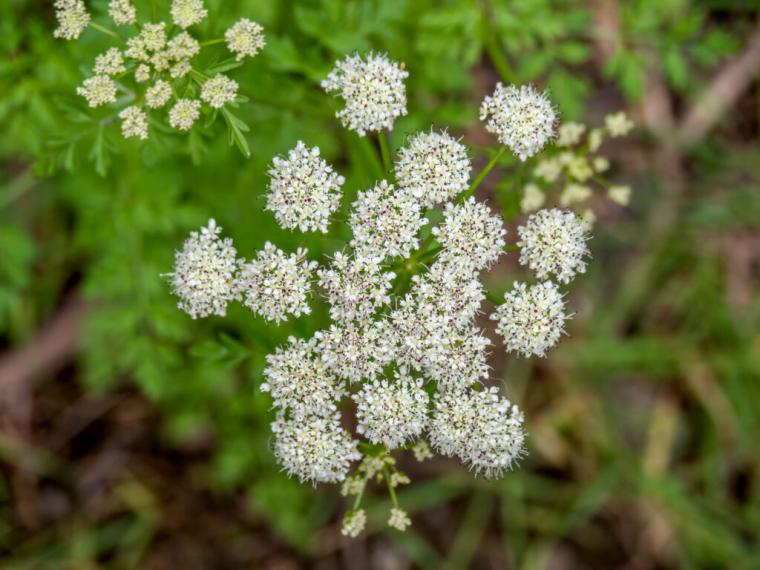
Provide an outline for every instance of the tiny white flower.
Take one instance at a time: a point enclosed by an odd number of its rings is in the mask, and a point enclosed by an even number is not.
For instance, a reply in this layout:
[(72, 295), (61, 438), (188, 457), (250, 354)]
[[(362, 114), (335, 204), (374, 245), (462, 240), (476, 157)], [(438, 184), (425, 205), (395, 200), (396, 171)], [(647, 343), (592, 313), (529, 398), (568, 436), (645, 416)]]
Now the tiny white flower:
[(607, 115), (605, 118), (605, 125), (611, 137), (619, 137), (627, 135), (633, 128), (634, 124), (623, 111), (619, 111), (619, 112)]
[(178, 99), (169, 112), (169, 121), (171, 126), (181, 131), (185, 131), (189, 130), (200, 115), (200, 102), (197, 100), (183, 99)]
[(115, 24), (120, 25), (126, 25), (135, 24), (137, 20), (135, 8), (129, 0), (110, 0), (109, 4), (108, 11)]
[(344, 517), (341, 532), (344, 536), (348, 536), (354, 538), (363, 532), (366, 524), (366, 514), (364, 509), (358, 509), (356, 510), (352, 510), (346, 513)]
[(431, 230), (443, 248), (437, 260), (457, 272), (477, 272), (491, 267), (503, 252), (505, 230), (500, 216), (492, 213), (486, 205), (477, 201), (471, 196), (467, 201), (461, 204), (448, 203), (444, 211), (444, 222)]
[(150, 77), (150, 67), (146, 64), (140, 64), (135, 71), (135, 79), (138, 83), (142, 83), (148, 81)]
[(523, 416), (518, 407), (505, 398), (500, 398), (496, 387), (477, 391), (472, 390), (443, 392), (436, 395), (433, 415), (430, 427), (430, 437), (433, 447), (442, 454), (448, 456), (456, 455), (477, 474), (483, 473), (487, 478), (498, 477), (511, 468), (515, 462), (524, 454), (524, 446)]
[(423, 206), (430, 208), (441, 202), (454, 198), (467, 188), (471, 169), (471, 163), (467, 153), (466, 147), (445, 132), (420, 133), (411, 138), (407, 146), (401, 149), (395, 165), (396, 178), (399, 188), (412, 194)]
[(264, 318), (278, 323), (287, 319), (290, 314), (296, 317), (312, 312), (307, 300), (311, 289), (311, 276), (318, 263), (307, 260), (307, 250), (299, 248), (296, 253), (288, 255), (267, 241), (263, 250), (259, 251), (256, 258), (243, 266), (240, 275), (240, 286), (244, 294), (245, 305)]
[(486, 121), (486, 130), (496, 135), (499, 141), (510, 148), (514, 154), (523, 161), (539, 152), (554, 136), (556, 117), (555, 110), (545, 93), (538, 93), (532, 86), (526, 85), (518, 87), (513, 85), (506, 87), (500, 82), (491, 96), (485, 97), (480, 110), (480, 119)]
[(172, 95), (172, 87), (167, 81), (159, 79), (151, 86), (146, 90), (145, 97), (145, 103), (148, 108), (160, 108), (167, 104)]
[(330, 315), (333, 320), (344, 323), (353, 321), (366, 322), (375, 312), (377, 308), (390, 302), (389, 292), (395, 274), (391, 272), (382, 272), (378, 263), (366, 260), (359, 260), (349, 257), (341, 252), (337, 252), (329, 268), (318, 270), (319, 286), (324, 290), (326, 298), (330, 306)]
[(357, 403), (357, 432), (367, 438), (371, 443), (378, 444), (382, 443), (389, 449), (393, 449), (418, 438), (427, 425), (429, 396), (423, 387), (421, 379), (415, 379), (404, 373), (397, 373), (392, 381), (385, 379), (365, 383), (359, 391), (351, 397)]
[(586, 130), (586, 126), (582, 124), (573, 122), (563, 123), (558, 129), (557, 146), (563, 147), (572, 146), (578, 144), (582, 136)]
[(318, 147), (307, 148), (303, 141), (298, 141), (297, 146), (288, 152), (287, 158), (275, 157), (272, 166), (268, 172), (270, 180), (266, 209), (273, 212), (277, 221), (283, 228), (290, 229), (298, 228), (301, 232), (312, 231), (327, 232), (330, 217), (340, 205), (341, 187), (346, 180), (336, 173), (330, 165), (320, 157), (320, 151)]
[(612, 185), (608, 190), (608, 195), (611, 200), (623, 206), (627, 206), (630, 200), (631, 190), (630, 186), (624, 185)]
[(498, 306), (490, 318), (498, 322), (496, 332), (502, 336), (507, 350), (518, 353), (524, 357), (537, 356), (544, 357), (547, 350), (556, 345), (564, 331), (564, 322), (571, 317), (566, 315), (563, 297), (554, 283), (549, 281), (530, 286), (516, 281), (512, 290), (505, 293), (505, 302)]
[(238, 83), (224, 75), (218, 74), (206, 81), (203, 85), (201, 91), (201, 99), (207, 103), (212, 107), (218, 109), (230, 102), (234, 101), (238, 90)]
[(555, 182), (561, 174), (564, 166), (561, 161), (556, 158), (546, 158), (539, 161), (539, 162), (534, 170), (534, 175), (539, 178), (540, 178), (549, 183)]
[(411, 525), (411, 520), (408, 515), (404, 510), (397, 508), (392, 508), (390, 516), (387, 522), (389, 526), (396, 529), (400, 531), (405, 531), (407, 527)]
[(288, 411), (292, 417), (301, 418), (310, 415), (326, 416), (332, 413), (335, 408), (335, 403), (344, 395), (345, 390), (342, 384), (323, 361), (319, 352), (316, 339), (305, 340), (289, 337), (286, 347), (277, 347), (276, 351), (266, 356), (267, 365), (263, 373), (266, 380), (260, 387), (261, 392), (270, 392), (275, 405), (282, 411)]
[(487, 362), (488, 350), (491, 342), (476, 326), (469, 326), (462, 332), (450, 329), (443, 331), (438, 342), (429, 348), (424, 368), (424, 375), (430, 380), (435, 381), (441, 390), (450, 390), (467, 388), (488, 377), (489, 367)]
[(115, 82), (109, 77), (105, 75), (95, 75), (84, 80), (83, 84), (77, 88), (77, 94), (83, 97), (87, 100), (89, 107), (95, 108), (108, 103), (114, 103), (116, 100), (116, 92), (117, 90)]
[(184, 29), (201, 22), (206, 17), (208, 13), (203, 4), (202, 0), (172, 0), (170, 12), (173, 22)]
[(356, 449), (357, 443), (345, 429), (341, 427), (339, 420), (340, 414), (326, 417), (312, 416), (301, 419), (286, 419), (281, 416), (271, 424), (275, 438), (274, 449), (275, 456), (288, 474), (297, 476), (301, 482), (323, 483), (335, 483), (344, 480), (350, 468), (351, 462), (361, 459), (361, 455)]
[(183, 31), (168, 41), (164, 55), (169, 59), (179, 62), (186, 62), (199, 53), (201, 48), (199, 42), (187, 32)]
[(326, 92), (337, 92), (345, 101), (345, 108), (338, 111), (336, 116), (345, 127), (356, 132), (362, 137), (368, 131), (379, 131), (383, 129), (392, 129), (395, 119), (407, 114), (407, 104), (404, 81), (408, 76), (408, 72), (399, 64), (388, 59), (385, 54), (370, 54), (363, 58), (357, 54), (348, 56), (342, 60), (336, 62), (335, 66), (321, 85)]
[(588, 238), (586, 228), (573, 212), (556, 209), (545, 209), (537, 212), (529, 217), (526, 225), (517, 227), (520, 240), (517, 244), (521, 250), (520, 263), (534, 271), (539, 279), (544, 279), (553, 273), (560, 282), (567, 283), (577, 274), (586, 272), (585, 258), (590, 255), (586, 242)]
[(531, 212), (537, 210), (542, 207), (545, 201), (545, 196), (542, 190), (535, 184), (530, 183), (525, 186), (523, 192), (523, 196), (521, 200), (521, 210), (524, 212)]
[(122, 133), (125, 138), (131, 138), (136, 137), (145, 141), (148, 137), (148, 118), (145, 112), (137, 106), (129, 106), (119, 112), (118, 116), (122, 120), (121, 127)]
[(374, 323), (363, 326), (350, 323), (343, 326), (332, 325), (328, 330), (316, 333), (315, 337), (319, 342), (322, 361), (340, 378), (353, 382), (358, 382), (364, 379), (373, 380), (381, 373), (385, 360), (380, 342), (381, 327), (380, 323)]
[(426, 441), (420, 439), (411, 449), (417, 462), (421, 462), (425, 460), (429, 459), (433, 457), (432, 451)]
[(207, 316), (213, 314), (224, 316), (228, 302), (240, 298), (240, 294), (237, 284), (237, 275), (241, 262), (237, 258), (237, 252), (230, 238), (220, 239), (221, 228), (211, 218), (206, 226), (199, 232), (192, 232), (185, 242), (181, 251), (176, 252), (174, 272), (168, 275), (174, 294), (181, 298), (177, 306), (194, 318)]
[(236, 54), (236, 60), (239, 61), (246, 56), (253, 57), (265, 46), (265, 41), (263, 33), (263, 28), (257, 23), (247, 19), (243, 18), (226, 30), (225, 35), (225, 39), (227, 47), (232, 53)]
[(580, 184), (571, 183), (566, 186), (560, 196), (559, 202), (561, 206), (565, 207), (572, 204), (577, 204), (586, 200), (591, 197), (592, 191), (590, 187)]
[(122, 54), (118, 48), (113, 47), (103, 53), (97, 56), (95, 61), (94, 70), (95, 74), (102, 75), (114, 75), (122, 73), (126, 71)]
[(357, 200), (353, 202), (349, 222), (354, 237), (350, 245), (355, 248), (357, 258), (374, 262), (381, 263), (389, 257), (408, 257), (412, 251), (418, 247), (418, 230), (428, 222), (421, 214), (419, 204), (407, 194), (396, 192), (394, 186), (383, 180), (373, 188), (358, 193)]
[(54, 32), (54, 37), (69, 40), (77, 39), (90, 23), (91, 19), (83, 0), (55, 0), (54, 4), (58, 26)]

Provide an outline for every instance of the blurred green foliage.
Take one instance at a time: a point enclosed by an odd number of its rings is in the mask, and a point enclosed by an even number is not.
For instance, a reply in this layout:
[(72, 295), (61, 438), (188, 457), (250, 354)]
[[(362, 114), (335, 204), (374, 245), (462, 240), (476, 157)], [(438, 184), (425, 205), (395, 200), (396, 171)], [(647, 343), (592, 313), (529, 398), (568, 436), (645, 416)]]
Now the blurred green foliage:
[[(161, 274), (171, 270), (173, 252), (189, 232), (214, 217), (247, 258), (270, 239), (288, 252), (303, 242), (314, 258), (342, 247), (347, 231), (334, 225), (327, 238), (284, 233), (262, 209), (268, 162), (301, 139), (315, 146), (347, 177), (345, 202), (375, 178), (378, 164), (371, 143), (339, 128), (333, 117), (336, 103), (317, 86), (337, 58), (354, 51), (382, 51), (407, 64), (410, 115), (398, 121), (391, 144), (398, 149), (408, 134), (433, 125), (461, 130), (477, 121), (477, 88), (490, 90), (497, 77), (479, 78), (472, 70), (493, 67), (504, 81), (529, 82), (548, 87), (564, 118), (581, 118), (596, 87), (591, 66), (596, 27), (589, 2), (566, 0), (459, 1), (455, 0), (272, 0), (206, 1), (210, 16), (202, 25), (210, 38), (243, 15), (264, 25), (268, 44), (261, 54), (234, 73), (249, 101), (237, 111), (249, 127), (250, 160), (231, 147), (221, 120), (193, 137), (158, 134), (144, 144), (123, 140), (116, 125), (89, 111), (74, 92), (92, 58), (110, 43), (91, 29), (77, 43), (53, 40), (52, 7), (39, 0), (6, 0), (0, 27), (0, 161), (0, 331), (8, 346), (21, 345), (74, 289), (95, 303), (86, 323), (78, 373), (89, 391), (104, 392), (132, 382), (163, 411), (163, 440), (174, 445), (209, 432), (215, 443), (209, 478), (216, 492), (242, 489), (278, 536), (305, 554), (317, 547), (317, 530), (334, 518), (341, 505), (333, 491), (314, 491), (281, 474), (269, 449), (270, 400), (257, 390), (265, 355), (291, 334), (305, 335), (328, 322), (323, 311), (277, 328), (235, 306), (226, 319), (191, 320), (176, 308)], [(454, 500), (467, 505), (444, 556), (414, 530), (389, 538), (418, 565), (437, 568), (445, 556), (452, 567), (467, 566), (492, 516), (499, 518), (509, 559), (516, 567), (541, 566), (554, 544), (564, 537), (594, 542), (594, 525), (615, 523), (610, 501), (637, 502), (639, 517), (665, 518), (678, 537), (678, 567), (760, 567), (758, 488), (756, 482), (740, 501), (732, 489), (737, 476), (756, 477), (760, 371), (757, 351), (760, 304), (756, 295), (739, 315), (726, 298), (726, 250), (702, 245), (760, 230), (756, 172), (719, 196), (710, 185), (758, 158), (712, 148), (723, 160), (704, 160), (702, 188), (663, 238), (645, 245), (646, 272), (607, 276), (614, 251), (638, 253), (647, 208), (665, 198), (660, 182), (642, 180), (632, 217), (602, 232), (584, 299), (594, 307), (581, 310), (571, 338), (542, 368), (545, 395), (529, 387), (534, 363), (511, 363), (507, 381), (517, 401), (528, 392), (544, 400), (542, 412), (528, 421), (536, 457), (498, 484), (475, 480), (457, 466), (402, 493), (401, 501), (414, 513)], [(619, 36), (603, 73), (629, 102), (641, 100), (649, 61), (658, 61), (672, 90), (689, 100), (711, 69), (741, 46), (742, 22), (730, 30), (715, 24), (709, 3), (684, 0), (641, 0), (621, 3)], [(131, 513), (104, 526), (78, 528), (64, 540), (50, 532), (18, 548), (9, 522), (0, 533), (0, 549), (10, 554), (7, 568), (62, 568), (115, 551), (113, 567), (134, 567), (158, 525), (139, 488), (130, 488)], [(660, 432), (646, 432), (674, 421), (672, 469), (655, 462)], [(626, 382), (659, 396), (632, 407), (627, 400)], [(382, 529), (382, 512), (369, 509), (369, 520)], [(104, 14), (106, 1), (96, 0), (93, 10)]]

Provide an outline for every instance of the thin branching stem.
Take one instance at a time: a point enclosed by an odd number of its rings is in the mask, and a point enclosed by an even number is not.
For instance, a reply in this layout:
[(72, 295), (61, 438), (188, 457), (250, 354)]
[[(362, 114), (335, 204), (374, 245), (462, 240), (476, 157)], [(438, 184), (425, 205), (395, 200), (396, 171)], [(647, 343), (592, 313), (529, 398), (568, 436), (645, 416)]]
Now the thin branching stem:
[(506, 150), (506, 146), (502, 146), (496, 154), (491, 159), (488, 163), (473, 181), (469, 187), (457, 198), (457, 203), (462, 203), (473, 194), (483, 180), (496, 164)]

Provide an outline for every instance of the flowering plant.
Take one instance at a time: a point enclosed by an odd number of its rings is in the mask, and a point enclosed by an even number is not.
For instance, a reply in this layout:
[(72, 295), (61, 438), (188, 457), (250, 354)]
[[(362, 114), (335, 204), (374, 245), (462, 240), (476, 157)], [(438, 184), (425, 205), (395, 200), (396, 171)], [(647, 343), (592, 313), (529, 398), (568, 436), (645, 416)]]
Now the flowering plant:
[[(109, 105), (115, 112), (99, 121), (100, 128), (118, 118), (121, 123), (121, 133), (126, 138), (148, 139), (151, 128), (157, 131), (186, 133), (198, 125), (202, 115), (206, 117), (205, 126), (209, 127), (221, 114), (229, 130), (230, 144), (234, 142), (245, 156), (251, 155), (244, 133), (250, 129), (232, 110), (247, 99), (238, 94), (238, 83), (224, 74), (242, 65), (244, 57), (254, 57), (265, 45), (262, 26), (244, 17), (227, 29), (223, 37), (199, 41), (188, 31), (206, 18), (207, 12), (201, 0), (171, 0), (170, 22), (158, 21), (155, 7), (150, 21), (140, 21), (136, 7), (128, 0), (109, 0), (108, 13), (117, 30), (93, 21), (83, 0), (55, 0), (58, 28), (53, 32), (56, 37), (74, 41), (89, 27), (113, 38), (119, 45), (110, 48), (95, 59), (92, 75), (86, 78), (76, 91), (92, 109)], [(234, 57), (216, 61), (202, 69), (194, 63), (203, 47), (224, 43)], [(138, 30), (135, 35), (125, 36), (123, 29)]]
[[(458, 458), (474, 472), (489, 478), (501, 476), (526, 453), (522, 410), (488, 383), (490, 338), (475, 324), (485, 298), (497, 305), (491, 316), (507, 350), (525, 357), (544, 356), (561, 338), (568, 315), (561, 286), (586, 270), (588, 225), (571, 210), (541, 209), (519, 227), (517, 243), (507, 244), (503, 220), (473, 194), (507, 149), (525, 162), (554, 138), (557, 116), (546, 95), (529, 86), (499, 86), (483, 103), (480, 116), (501, 144), (483, 170), (470, 183), (471, 163), (466, 146), (444, 131), (429, 130), (412, 136), (393, 162), (385, 132), (406, 112), (405, 67), (380, 54), (352, 55), (338, 62), (321, 87), (337, 93), (346, 105), (335, 114), (343, 126), (363, 136), (376, 134), (386, 178), (358, 193), (346, 222), (354, 237), (323, 266), (309, 259), (306, 248), (288, 255), (269, 242), (251, 261), (239, 258), (230, 238), (224, 238), (214, 220), (190, 237), (176, 254), (175, 269), (168, 277), (181, 307), (194, 318), (224, 314), (229, 301), (241, 300), (256, 314), (274, 323), (309, 313), (314, 281), (328, 305), (332, 324), (309, 339), (292, 337), (268, 356), (261, 390), (270, 394), (277, 414), (272, 424), (275, 456), (288, 474), (310, 483), (342, 483), (342, 493), (355, 498), (344, 518), (343, 534), (357, 536), (367, 523), (361, 500), (370, 481), (384, 483), (393, 502), (387, 524), (402, 531), (412, 522), (397, 500), (396, 488), (411, 481), (399, 468), (393, 452), (409, 449), (419, 461), (431, 457), (433, 451)], [(286, 156), (273, 158), (266, 206), (283, 228), (325, 233), (339, 205), (344, 178), (320, 156), (320, 150), (299, 141)], [(501, 301), (483, 288), (478, 275), (492, 267), (506, 251), (520, 250), (520, 263), (535, 273), (538, 283), (517, 282)]]

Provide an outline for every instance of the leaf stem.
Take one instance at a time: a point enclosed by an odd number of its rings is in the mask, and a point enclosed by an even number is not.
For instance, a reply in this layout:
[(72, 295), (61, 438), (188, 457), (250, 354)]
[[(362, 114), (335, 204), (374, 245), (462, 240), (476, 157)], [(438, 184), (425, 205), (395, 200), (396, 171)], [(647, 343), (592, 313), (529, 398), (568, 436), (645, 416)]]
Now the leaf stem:
[(214, 38), (216, 39), (207, 40), (203, 42), (200, 43), (200, 46), (203, 47), (219, 44), (225, 42), (225, 38)]
[(378, 138), (382, 159), (384, 170), (387, 175), (391, 171), (391, 163), (389, 147), (386, 132), (382, 130), (378, 132)]
[(89, 25), (93, 28), (103, 33), (115, 38), (122, 39), (116, 32), (97, 23), (91, 21)]
[(388, 470), (387, 465), (383, 465), (383, 473), (391, 499), (393, 506), (398, 509), (399, 505), (396, 494), (395, 490), (391, 484), (389, 471)]
[(471, 196), (483, 180), (492, 169), (506, 150), (506, 146), (502, 146), (478, 175), (467, 189), (457, 198), (457, 203), (462, 203)]

